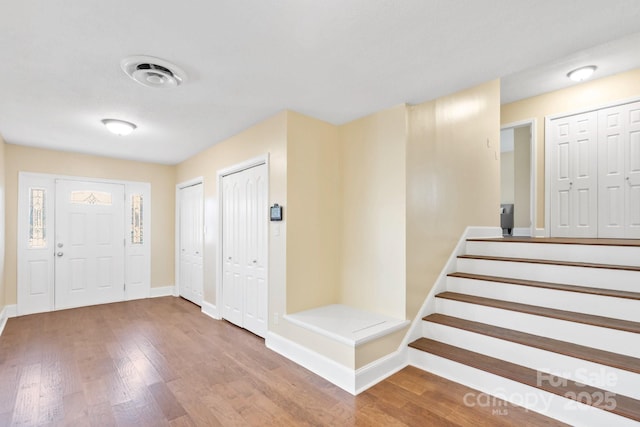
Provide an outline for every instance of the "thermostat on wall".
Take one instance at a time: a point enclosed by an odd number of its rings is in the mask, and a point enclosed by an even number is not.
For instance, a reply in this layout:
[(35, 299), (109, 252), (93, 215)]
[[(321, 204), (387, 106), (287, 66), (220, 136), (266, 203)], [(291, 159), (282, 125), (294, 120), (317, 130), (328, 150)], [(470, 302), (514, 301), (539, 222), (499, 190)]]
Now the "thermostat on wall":
[(273, 221), (282, 221), (283, 217), (282, 206), (278, 205), (279, 204), (274, 204), (274, 205), (270, 207), (270, 220)]

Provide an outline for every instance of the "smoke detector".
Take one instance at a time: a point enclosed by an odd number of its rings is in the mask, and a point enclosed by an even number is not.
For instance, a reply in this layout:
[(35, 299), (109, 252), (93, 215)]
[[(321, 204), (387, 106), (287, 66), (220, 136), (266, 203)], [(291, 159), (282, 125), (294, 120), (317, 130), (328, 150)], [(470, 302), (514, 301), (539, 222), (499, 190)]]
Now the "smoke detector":
[(186, 73), (175, 65), (159, 58), (148, 56), (135, 56), (126, 58), (121, 61), (121, 67), (127, 75), (137, 82), (145, 86), (155, 88), (170, 88), (179, 86), (186, 81)]

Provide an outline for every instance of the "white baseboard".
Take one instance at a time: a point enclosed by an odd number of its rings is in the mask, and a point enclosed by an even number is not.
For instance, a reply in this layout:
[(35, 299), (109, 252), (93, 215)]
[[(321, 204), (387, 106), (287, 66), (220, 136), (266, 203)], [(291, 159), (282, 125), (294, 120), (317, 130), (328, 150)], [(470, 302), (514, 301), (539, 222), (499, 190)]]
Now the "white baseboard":
[(463, 233), (463, 239), (472, 238), (497, 238), (502, 237), (502, 229), (499, 227), (490, 227), (486, 226), (478, 227), (467, 227)]
[(300, 365), (346, 391), (352, 394), (356, 395), (356, 389), (355, 370), (349, 368), (331, 359), (297, 343), (272, 332), (268, 332), (265, 343), (268, 348)]
[(517, 227), (512, 229), (512, 236), (517, 237), (531, 237), (531, 229), (527, 227)]
[(12, 318), (17, 316), (17, 306), (15, 305), (6, 305), (8, 306), (4, 306), (2, 310), (0, 310), (0, 335), (2, 335), (4, 329), (9, 318)]
[(216, 306), (208, 302), (204, 301), (202, 301), (201, 309), (202, 313), (214, 319), (218, 320), (222, 319), (219, 311)]
[(371, 387), (404, 368), (408, 365), (408, 348), (404, 346), (397, 351), (370, 363), (356, 370), (355, 375), (355, 394), (358, 394)]
[(536, 228), (535, 231), (535, 237), (546, 237), (545, 229), (543, 228)]
[(347, 367), (327, 357), (297, 343), (272, 332), (268, 332), (265, 343), (268, 348), (293, 361), (353, 395), (357, 395), (407, 366), (408, 362), (408, 352), (406, 346), (367, 365), (356, 370)]
[(150, 293), (149, 297), (152, 298), (168, 296), (174, 296), (174, 286), (165, 286), (163, 287), (154, 287), (150, 288)]

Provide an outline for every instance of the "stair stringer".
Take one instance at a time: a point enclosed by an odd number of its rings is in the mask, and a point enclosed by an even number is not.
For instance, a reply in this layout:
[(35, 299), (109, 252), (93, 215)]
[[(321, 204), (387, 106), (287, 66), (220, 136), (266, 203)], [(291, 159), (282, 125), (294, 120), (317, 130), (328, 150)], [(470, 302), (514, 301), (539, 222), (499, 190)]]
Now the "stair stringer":
[(467, 239), (480, 238), (498, 238), (502, 237), (502, 229), (498, 227), (487, 227), (469, 226), (463, 232), (449, 258), (443, 267), (419, 311), (412, 321), (411, 326), (402, 343), (400, 348), (406, 348), (409, 344), (422, 336), (422, 318), (430, 314), (435, 313), (436, 305), (436, 294), (446, 291), (447, 285), (447, 275), (456, 271), (457, 267), (457, 257), (466, 253), (466, 249)]

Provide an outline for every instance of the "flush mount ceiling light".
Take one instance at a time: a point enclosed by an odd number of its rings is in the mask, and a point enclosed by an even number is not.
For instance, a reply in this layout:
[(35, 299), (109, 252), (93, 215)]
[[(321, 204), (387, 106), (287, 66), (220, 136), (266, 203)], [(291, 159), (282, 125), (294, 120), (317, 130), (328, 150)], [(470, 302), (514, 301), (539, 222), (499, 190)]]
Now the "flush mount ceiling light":
[(117, 135), (122, 136), (128, 135), (134, 131), (138, 127), (134, 124), (126, 121), (115, 119), (103, 119), (102, 122), (109, 131)]
[(587, 79), (596, 71), (597, 67), (594, 65), (582, 67), (571, 71), (566, 75), (573, 81), (579, 82), (583, 81)]
[(185, 82), (187, 77), (185, 72), (175, 65), (159, 58), (148, 56), (133, 56), (121, 60), (121, 67), (127, 75), (137, 82), (145, 86), (155, 88), (173, 88), (178, 86)]

